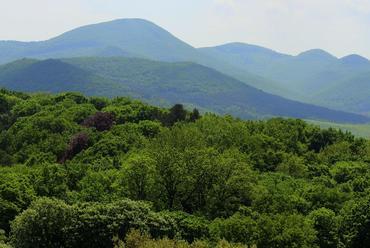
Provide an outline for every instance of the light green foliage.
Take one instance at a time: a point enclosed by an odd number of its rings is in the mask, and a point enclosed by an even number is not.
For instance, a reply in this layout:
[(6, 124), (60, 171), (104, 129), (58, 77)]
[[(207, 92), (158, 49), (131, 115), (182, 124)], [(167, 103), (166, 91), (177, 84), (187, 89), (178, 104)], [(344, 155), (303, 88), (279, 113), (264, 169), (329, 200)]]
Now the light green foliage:
[(290, 154), (286, 154), (283, 158), (283, 160), (279, 166), (278, 164), (277, 170), (291, 176), (296, 177), (304, 177), (307, 173), (308, 169), (306, 165), (305, 164), (304, 158), (294, 155)]
[(70, 223), (73, 212), (70, 206), (59, 200), (53, 200), (44, 198), (32, 204), (29, 209), (28, 209), (16, 218), (12, 224), (12, 244), (16, 247), (59, 247), (63, 246), (64, 242), (70, 238), (65, 232), (64, 228)]
[[(368, 216), (370, 184), (369, 157), (369, 142), (335, 129), (322, 130), (299, 120), (277, 118), (264, 121), (244, 121), (228, 116), (222, 117), (207, 113), (196, 120), (180, 104), (168, 111), (125, 98), (111, 99), (89, 98), (77, 93), (66, 93), (58, 95), (27, 95), (2, 90), (1, 94), (8, 99), (3, 107), (7, 117), (0, 129), (0, 229), (4, 230), (3, 240), (16, 247), (125, 247), (132, 241), (135, 247), (362, 247), (368, 242), (369, 220)], [(105, 129), (99, 130), (82, 125), (85, 119), (98, 111), (110, 111), (116, 115)], [(126, 236), (132, 228), (139, 231)]]
[(109, 201), (114, 198), (114, 194), (116, 191), (114, 183), (117, 179), (118, 175), (117, 171), (113, 170), (106, 170), (99, 172), (92, 171), (90, 170), (81, 180), (78, 184), (79, 191), (78, 198), (83, 201), (89, 201), (104, 202)]
[(330, 171), (334, 179), (339, 183), (344, 183), (358, 179), (362, 176), (366, 175), (367, 171), (368, 173), (370, 168), (369, 168), (368, 164), (360, 162), (337, 162), (330, 170)]
[(339, 221), (336, 215), (332, 210), (324, 208), (320, 208), (311, 212), (308, 217), (313, 221), (313, 225), (317, 232), (317, 240), (316, 242), (320, 248), (331, 248), (338, 247), (339, 241)]
[(257, 235), (258, 229), (256, 220), (249, 216), (245, 216), (239, 213), (237, 213), (227, 219), (216, 219), (211, 223), (210, 227), (210, 231), (213, 239), (216, 240), (224, 239), (236, 243), (242, 243), (251, 246), (255, 244), (258, 239)]
[(153, 192), (155, 189), (154, 175), (155, 171), (155, 160), (144, 154), (140, 155), (138, 154), (134, 154), (127, 159), (122, 167), (121, 172), (122, 176), (120, 180), (119, 186), (123, 186), (122, 190), (130, 194), (129, 198), (136, 200), (142, 200), (149, 199), (156, 192)]
[(67, 173), (64, 167), (63, 167), (58, 164), (44, 164), (39, 166), (35, 166), (34, 170), (32, 170), (32, 178), (33, 182), (32, 183), (37, 195), (42, 196), (55, 197), (65, 199), (68, 188), (67, 185), (68, 178), (67, 177)]
[(6, 230), (8, 233), (9, 229), (9, 222), (14, 219), (15, 216), (20, 213), (27, 208), (36, 195), (32, 185), (31, 177), (29, 175), (29, 170), (23, 166), (18, 168), (18, 166), (15, 168), (5, 168), (7, 167), (0, 168), (0, 229)]
[(189, 244), (188, 242), (180, 240), (172, 240), (167, 238), (163, 238), (158, 240), (152, 239), (149, 235), (143, 234), (136, 230), (132, 230), (125, 238), (125, 242), (118, 240), (114, 248), (121, 248), (125, 247), (130, 248), (208, 248), (212, 247), (219, 248), (247, 248), (247, 246), (239, 244), (233, 244), (226, 241), (222, 240), (216, 244), (211, 244), (207, 242), (203, 241), (196, 241)]
[(213, 182), (207, 198), (208, 202), (208, 208), (209, 215), (213, 217), (222, 216), (229, 216), (239, 209), (240, 206), (249, 205), (252, 200), (255, 186), (257, 182), (256, 178), (257, 174), (252, 169), (248, 159), (245, 155), (236, 150), (228, 150), (218, 156), (216, 160), (215, 165), (212, 169), (213, 173)]
[[(180, 218), (163, 213), (156, 213), (152, 211), (149, 205), (143, 202), (135, 202), (128, 200), (121, 200), (110, 203), (85, 203), (70, 205), (65, 204), (63, 201), (42, 198), (35, 202), (12, 223), (12, 244), (17, 247), (32, 247), (36, 246), (45, 247), (112, 247), (113, 243), (112, 238), (117, 235), (124, 238), (131, 228), (135, 228), (151, 234), (155, 237), (159, 236), (157, 235), (174, 237), (177, 231), (185, 236), (192, 238), (195, 236), (200, 237), (198, 233), (191, 233), (194, 223), (198, 222), (196, 217), (184, 215)], [(207, 226), (203, 224), (203, 227), (207, 228)]]
[(291, 177), (281, 174), (264, 174), (256, 188), (255, 196), (253, 200), (252, 205), (254, 209), (260, 212), (271, 213), (276, 213), (294, 212), (307, 213), (310, 207), (310, 202), (305, 197), (305, 193), (304, 191), (308, 185), (304, 180), (300, 179), (294, 179)]
[(296, 248), (303, 247), (307, 248), (318, 247), (315, 243), (316, 237), (316, 231), (313, 226), (312, 222), (301, 215), (295, 214), (277, 214), (271, 216), (267, 215), (263, 215), (259, 218), (258, 222), (259, 234), (259, 238), (257, 242), (257, 247), (294, 247)]

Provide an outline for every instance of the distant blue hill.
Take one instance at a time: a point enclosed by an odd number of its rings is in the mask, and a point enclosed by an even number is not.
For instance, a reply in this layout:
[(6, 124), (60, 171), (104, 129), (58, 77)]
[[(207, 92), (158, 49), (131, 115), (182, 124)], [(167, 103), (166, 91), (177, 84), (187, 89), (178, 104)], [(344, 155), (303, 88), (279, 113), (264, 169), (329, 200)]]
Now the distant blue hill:
[(350, 55), (340, 59), (321, 49), (315, 49), (304, 52), (296, 56), (287, 55), (263, 47), (240, 43), (232, 43), (214, 47), (197, 49), (182, 41), (167, 31), (151, 22), (141, 19), (122, 19), (113, 21), (90, 25), (74, 29), (59, 36), (45, 41), (32, 42), (0, 41), (0, 65), (23, 58), (47, 59), (53, 58), (88, 57), (110, 57), (114, 56), (143, 58), (152, 60), (170, 62), (193, 62), (216, 70), (248, 85), (276, 95), (295, 100), (319, 105), (340, 110), (362, 113), (370, 112), (370, 62), (365, 58), (358, 55)]
[(273, 89), (274, 94), (284, 91), (278, 87), (276, 83), (263, 77), (251, 73), (243, 68), (239, 68), (229, 64), (221, 59), (206, 55), (201, 51), (180, 40), (167, 31), (151, 22), (143, 19), (120, 19), (112, 21), (85, 26), (72, 30), (52, 39), (44, 41), (32, 42), (0, 41), (0, 64), (6, 63), (23, 58), (35, 58), (39, 59), (94, 56), (105, 57), (118, 56), (143, 58), (147, 59), (171, 62), (194, 62), (218, 70), (223, 73), (230, 75), (247, 84), (263, 89)]
[(363, 123), (370, 122), (369, 118), (360, 115), (338, 111), (285, 99), (281, 97), (266, 93), (208, 67), (188, 62), (163, 62), (141, 59), (117, 57), (88, 57), (84, 58), (73, 58), (38, 60), (30, 59), (24, 59), (0, 66), (0, 87), (5, 87), (14, 90), (32, 92), (53, 92), (78, 91), (90, 95), (114, 97), (115, 96), (132, 96), (158, 105), (180, 103), (223, 114), (230, 114), (247, 119), (263, 118), (277, 116), (322, 120), (347, 123)]
[(275, 92), (285, 97), (338, 109), (356, 112), (370, 112), (370, 61), (362, 56), (356, 55), (350, 55), (340, 59), (321, 49), (315, 49), (304, 52), (296, 56), (278, 53), (272, 50), (247, 44), (239, 43), (231, 43), (224, 45), (199, 49), (209, 56), (222, 59), (232, 65), (275, 82), (275, 88), (281, 89), (278, 93), (272, 88), (264, 88), (265, 91), (271, 92)]

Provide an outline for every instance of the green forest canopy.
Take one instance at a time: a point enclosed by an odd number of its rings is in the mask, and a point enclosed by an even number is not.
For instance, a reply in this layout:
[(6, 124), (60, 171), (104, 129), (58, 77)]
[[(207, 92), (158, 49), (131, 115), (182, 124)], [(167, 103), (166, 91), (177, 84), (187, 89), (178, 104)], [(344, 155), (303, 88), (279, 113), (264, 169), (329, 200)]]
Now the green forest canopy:
[(40, 94), (33, 95), (1, 90), (0, 95), (0, 219), (0, 247), (225, 247), (365, 247), (370, 241), (370, 142), (335, 129), (320, 129), (301, 120), (276, 118), (265, 121), (244, 121), (228, 116), (223, 117), (211, 114), (200, 116), (198, 110), (186, 111), (179, 103), (170, 109), (163, 109), (122, 97), (113, 99), (88, 97), (75, 93), (65, 93), (56, 95)]

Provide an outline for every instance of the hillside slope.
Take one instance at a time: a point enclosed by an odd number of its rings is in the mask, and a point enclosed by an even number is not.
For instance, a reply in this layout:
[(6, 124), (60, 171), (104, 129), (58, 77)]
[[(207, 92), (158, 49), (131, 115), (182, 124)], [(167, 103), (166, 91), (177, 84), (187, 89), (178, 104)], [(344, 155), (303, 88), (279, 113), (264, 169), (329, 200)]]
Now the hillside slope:
[[(114, 51), (116, 56), (125, 55), (129, 55), (160, 60), (188, 60), (185, 58), (192, 58), (197, 56), (197, 52), (194, 48), (178, 39), (165, 30), (154, 24), (148, 21), (139, 19), (123, 19), (113, 21), (85, 26), (69, 31), (57, 37), (45, 41), (24, 43), (18, 42), (3, 42), (3, 47), (0, 46), (4, 52), (5, 56), (1, 56), (1, 61), (7, 61), (23, 57), (51, 58), (101, 55), (106, 55), (111, 56)], [(11, 52), (6, 50), (5, 45), (8, 43)], [(24, 47), (24, 49), (13, 49), (18, 48)]]
[(107, 79), (74, 66), (55, 59), (49, 59), (41, 61), (30, 59), (24, 59), (0, 66), (0, 86), (14, 90), (30, 92), (53, 92), (74, 91), (83, 92), (90, 95), (109, 95), (109, 92), (114, 88), (122, 91), (126, 89), (123, 85), (119, 85)]
[(127, 95), (143, 99), (156, 104), (165, 104), (182, 103), (223, 114), (229, 113), (246, 119), (280, 116), (331, 121), (338, 122), (360, 123), (369, 122), (368, 118), (360, 115), (337, 111), (285, 99), (281, 97), (269, 94), (255, 88), (248, 86), (241, 82), (208, 67), (192, 63), (172, 63), (120, 57), (108, 58), (75, 58), (59, 60), (21, 60), (0, 67), (0, 85), (14, 90), (59, 92), (66, 91), (77, 91), (91, 95), (96, 95), (113, 97), (123, 95)]
[(365, 58), (358, 55), (350, 55), (343, 58), (339, 59), (323, 50), (317, 49), (310, 50), (294, 56), (279, 53), (265, 48), (247, 44), (239, 43), (231, 43), (215, 47), (203, 48), (199, 49), (208, 55), (223, 59), (234, 66), (251, 72), (257, 75), (262, 75), (276, 83), (276, 87), (286, 89), (280, 94), (286, 97), (298, 100), (317, 104), (347, 111), (362, 112), (370, 112), (370, 61)]
[(113, 56), (136, 57), (155, 60), (171, 62), (194, 62), (217, 70), (236, 78), (245, 83), (252, 86), (279, 94), (284, 91), (279, 88), (275, 82), (267, 79), (260, 75), (254, 75), (244, 68), (235, 67), (222, 59), (209, 56), (201, 51), (180, 40), (170, 33), (162, 28), (149, 21), (141, 19), (121, 19), (112, 21), (85, 26), (72, 30), (52, 39), (44, 41), (32, 42), (0, 41), (0, 63), (6, 63), (23, 58), (35, 58), (39, 59), (93, 56), (105, 57)]
[[(246, 84), (270, 93), (296, 100), (320, 105), (341, 110), (361, 113), (370, 111), (370, 91), (368, 86), (370, 82), (370, 61), (358, 55), (350, 55), (340, 59), (320, 49), (315, 49), (304, 52), (296, 56), (287, 55), (263, 47), (240, 43), (232, 43), (214, 47), (197, 49), (179, 39), (164, 29), (151, 22), (141, 19), (121, 19), (112, 21), (85, 26), (72, 30), (50, 40), (34, 42), (0, 41), (0, 64), (6, 63), (26, 57), (40, 59), (78, 57), (109, 57), (113, 56), (134, 57), (171, 62), (192, 62), (212, 68), (232, 77)], [(357, 86), (352, 88), (352, 84)]]

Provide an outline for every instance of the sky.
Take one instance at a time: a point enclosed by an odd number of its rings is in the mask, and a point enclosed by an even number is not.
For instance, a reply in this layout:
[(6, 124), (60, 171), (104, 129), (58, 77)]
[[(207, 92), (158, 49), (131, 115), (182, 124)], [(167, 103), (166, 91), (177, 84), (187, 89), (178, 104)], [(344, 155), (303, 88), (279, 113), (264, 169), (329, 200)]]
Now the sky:
[(23, 41), (44, 40), (55, 36), (79, 26), (122, 18), (141, 18), (149, 20), (166, 29), (179, 38), (196, 47), (212, 46), (230, 42), (242, 42), (267, 47), (283, 53), (296, 54), (310, 49), (321, 48), (339, 57), (356, 53), (370, 58), (370, 0), (0, 0), (0, 40), (19, 40)]

